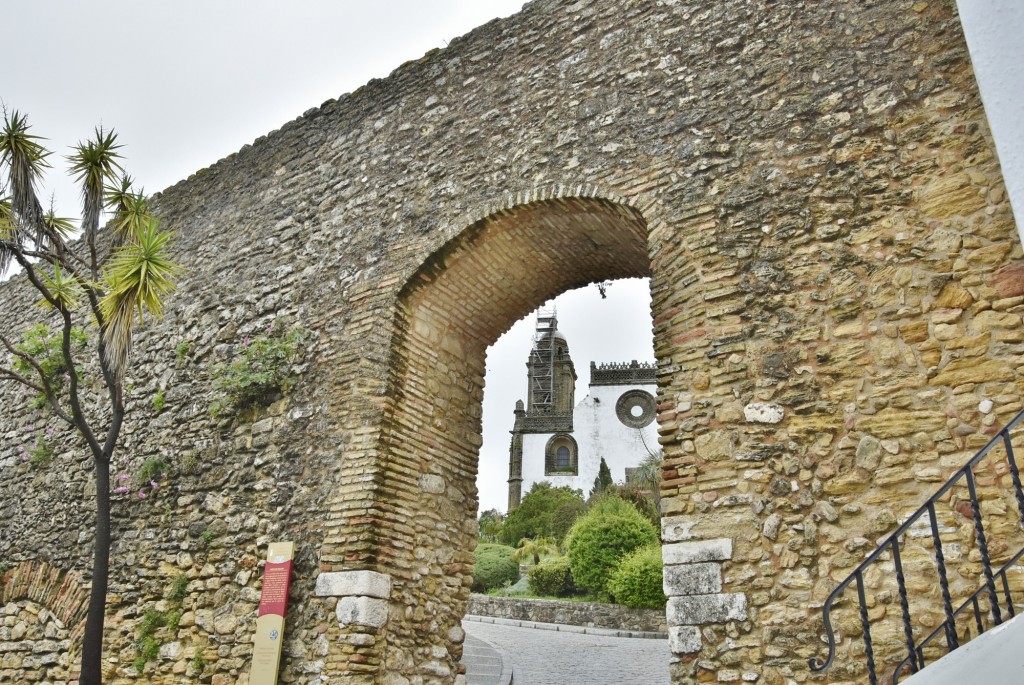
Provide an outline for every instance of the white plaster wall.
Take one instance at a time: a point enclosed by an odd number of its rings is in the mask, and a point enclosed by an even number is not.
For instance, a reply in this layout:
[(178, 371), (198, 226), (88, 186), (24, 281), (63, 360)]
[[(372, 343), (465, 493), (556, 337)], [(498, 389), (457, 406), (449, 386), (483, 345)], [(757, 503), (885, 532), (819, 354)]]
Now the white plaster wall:
[(1024, 128), (1024, 0), (956, 0), (986, 112), (992, 131), (1018, 228), (1024, 241)]
[(585, 497), (589, 493), (598, 474), (601, 456), (605, 458), (615, 483), (625, 482), (625, 468), (637, 466), (648, 453), (648, 449), (658, 451), (657, 423), (653, 422), (642, 429), (630, 428), (621, 423), (616, 415), (615, 406), (619, 397), (629, 390), (642, 389), (656, 397), (656, 386), (652, 385), (590, 386), (590, 393), (574, 407), (574, 430), (571, 435), (577, 441), (579, 460), (579, 475), (544, 475), (544, 457), (546, 444), (554, 434), (529, 434), (523, 436), (522, 491), (524, 497), (535, 482), (546, 480), (557, 486), (566, 486), (582, 490)]

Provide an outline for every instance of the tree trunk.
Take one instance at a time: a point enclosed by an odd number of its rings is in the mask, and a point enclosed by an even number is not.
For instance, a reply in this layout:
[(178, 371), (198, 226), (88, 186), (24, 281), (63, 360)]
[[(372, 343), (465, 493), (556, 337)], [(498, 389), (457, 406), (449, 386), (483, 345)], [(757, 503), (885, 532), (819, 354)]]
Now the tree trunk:
[(101, 458), (94, 458), (94, 468), (96, 476), (96, 520), (92, 583), (82, 647), (82, 664), (79, 685), (102, 685), (102, 650), (108, 578), (109, 558), (111, 543), (109, 461)]

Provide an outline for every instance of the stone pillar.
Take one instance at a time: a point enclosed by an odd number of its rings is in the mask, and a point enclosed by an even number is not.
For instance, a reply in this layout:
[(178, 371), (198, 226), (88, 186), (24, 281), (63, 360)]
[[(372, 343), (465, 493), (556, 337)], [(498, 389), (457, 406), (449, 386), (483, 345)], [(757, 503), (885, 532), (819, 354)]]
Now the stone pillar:
[(508, 513), (518, 506), (522, 498), (522, 473), (523, 439), (521, 425), (526, 413), (521, 400), (516, 403), (515, 415), (516, 417), (510, 445), (509, 477), (508, 482), (509, 487), (508, 494)]
[(325, 598), (336, 598), (335, 613), (340, 631), (341, 653), (341, 663), (333, 664), (333, 672), (350, 674), (345, 683), (368, 685), (375, 682), (375, 676), (382, 666), (392, 581), (389, 575), (367, 570), (320, 573), (316, 583), (316, 595)]

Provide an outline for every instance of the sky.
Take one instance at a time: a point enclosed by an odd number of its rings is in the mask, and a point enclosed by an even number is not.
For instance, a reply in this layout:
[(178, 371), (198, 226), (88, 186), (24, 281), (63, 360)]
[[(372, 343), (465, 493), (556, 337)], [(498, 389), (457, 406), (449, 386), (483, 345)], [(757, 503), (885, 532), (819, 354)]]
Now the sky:
[[(53, 196), (58, 215), (77, 216), (77, 189), (63, 174), (61, 162), (69, 147), (89, 136), (97, 124), (118, 131), (128, 170), (149, 193), (162, 190), (313, 108), (358, 87), (492, 19), (519, 11), (523, 0), (178, 0), (171, 2), (128, 0), (0, 0), (4, 31), (0, 49), (0, 98), (7, 108), (29, 114), (34, 133), (47, 137), (56, 170), (45, 179), (44, 196)], [(1024, 217), (1024, 55), (1024, 3), (1019, 0), (957, 0), (1017, 217)], [(590, 361), (652, 361), (649, 293), (644, 280), (614, 283), (603, 300), (594, 286), (564, 295), (556, 304), (562, 332), (566, 335), (578, 371), (577, 400), (584, 398)], [(526, 361), (535, 322), (528, 316), (496, 343), (488, 353), (480, 489), (481, 508), (505, 509), (509, 430), (515, 401), (526, 397)]]

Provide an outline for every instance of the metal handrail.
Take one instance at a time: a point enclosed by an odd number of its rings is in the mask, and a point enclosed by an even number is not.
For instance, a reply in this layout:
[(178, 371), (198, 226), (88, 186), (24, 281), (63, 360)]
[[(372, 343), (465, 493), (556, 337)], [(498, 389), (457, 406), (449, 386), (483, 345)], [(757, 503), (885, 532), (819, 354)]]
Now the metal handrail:
[[(865, 651), (871, 685), (878, 685), (868, 614), (865, 600), (863, 575), (867, 568), (885, 553), (891, 551), (895, 568), (906, 644), (908, 655), (892, 674), (894, 685), (907, 665), (913, 674), (924, 667), (923, 649), (940, 631), (944, 633), (949, 651), (958, 648), (955, 618), (969, 603), (974, 607), (979, 633), (984, 631), (978, 599), (982, 593), (987, 593), (994, 624), (1001, 624), (1002, 618), (995, 582), (996, 576), (1001, 576), (1007, 600), (1007, 609), (1012, 617), (1015, 613), (1006, 578), (1006, 570), (1024, 555), (1024, 549), (993, 574), (972, 468), (999, 443), (1004, 444), (1021, 522), (1024, 526), (1024, 493), (1009, 434), (1024, 418), (1023, 410), (1005, 426), (898, 528), (884, 541), (844, 580), (832, 591), (822, 607), (829, 651), (827, 660), (812, 657), (808, 662), (812, 671), (821, 672), (832, 666), (836, 655), (836, 643), (830, 615), (834, 603), (852, 583), (856, 583)], [(953, 612), (942, 547), (935, 511), (935, 503), (961, 480), (965, 479), (969, 491), (977, 544), (982, 560), (985, 582), (963, 605)], [(914, 641), (900, 553), (899, 538), (906, 533), (927, 513), (930, 520), (930, 530), (935, 548), (945, 619), (938, 629), (919, 644)]]
[[(979, 634), (984, 631), (983, 621), (978, 598), (982, 593), (988, 591), (988, 587), (983, 585), (956, 609), (953, 613), (954, 619), (970, 606), (973, 610), (975, 622)], [(1006, 572), (1024, 556), (1023, 548), (994, 574), (1001, 579), (1009, 613), (1012, 618), (1016, 613), (1013, 603)], [(944, 622), (924, 639), (917, 643), (916, 650), (916, 657), (920, 667), (924, 668), (924, 648), (930, 644), (940, 633), (948, 633), (949, 628), (948, 623)], [(911, 664), (911, 659), (907, 656), (896, 668), (894, 674), (902, 674), (905, 668)], [(955, 630), (952, 635), (956, 641)]]

